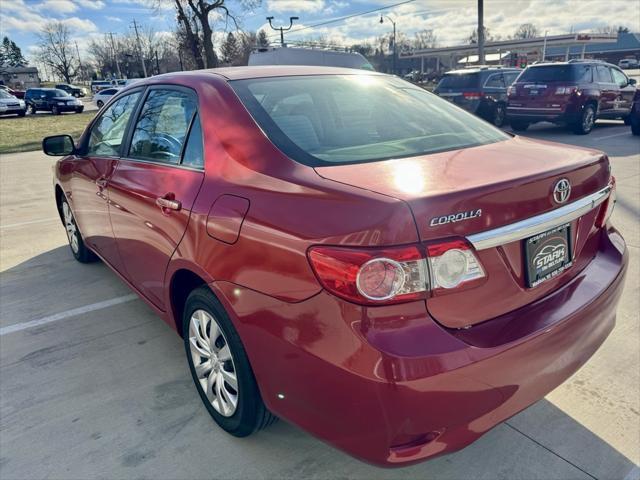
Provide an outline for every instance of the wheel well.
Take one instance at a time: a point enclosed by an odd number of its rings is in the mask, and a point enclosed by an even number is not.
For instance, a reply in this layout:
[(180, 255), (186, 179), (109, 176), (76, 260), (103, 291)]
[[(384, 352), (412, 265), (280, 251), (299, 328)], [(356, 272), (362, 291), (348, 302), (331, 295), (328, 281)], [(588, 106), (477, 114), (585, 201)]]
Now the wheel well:
[(172, 312), (178, 333), (182, 336), (182, 317), (187, 298), (192, 291), (207, 284), (201, 277), (189, 270), (182, 269), (175, 272), (170, 283), (170, 295)]

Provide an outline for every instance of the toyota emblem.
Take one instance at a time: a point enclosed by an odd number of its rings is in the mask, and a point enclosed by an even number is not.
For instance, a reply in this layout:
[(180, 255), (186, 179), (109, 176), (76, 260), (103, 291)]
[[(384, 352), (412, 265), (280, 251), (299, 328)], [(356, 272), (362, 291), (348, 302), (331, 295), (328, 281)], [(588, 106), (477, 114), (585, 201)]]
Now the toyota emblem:
[(565, 203), (569, 199), (571, 191), (571, 185), (568, 179), (565, 178), (558, 181), (555, 185), (553, 192), (553, 197), (556, 203), (561, 204)]

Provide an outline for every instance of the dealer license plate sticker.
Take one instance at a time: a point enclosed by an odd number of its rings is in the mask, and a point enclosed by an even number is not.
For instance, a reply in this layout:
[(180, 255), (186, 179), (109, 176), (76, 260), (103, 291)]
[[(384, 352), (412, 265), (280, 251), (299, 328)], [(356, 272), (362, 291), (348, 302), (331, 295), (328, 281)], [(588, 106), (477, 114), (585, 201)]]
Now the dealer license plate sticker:
[(571, 267), (573, 262), (571, 243), (570, 224), (565, 224), (531, 237), (525, 240), (525, 256), (528, 286), (531, 288), (551, 279), (562, 273)]

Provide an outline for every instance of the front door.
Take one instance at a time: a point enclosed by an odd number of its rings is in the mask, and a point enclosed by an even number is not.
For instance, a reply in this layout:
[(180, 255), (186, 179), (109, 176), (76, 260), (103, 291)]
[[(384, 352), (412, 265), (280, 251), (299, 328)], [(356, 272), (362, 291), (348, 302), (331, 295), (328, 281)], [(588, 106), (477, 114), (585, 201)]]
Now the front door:
[(197, 111), (197, 98), (194, 92), (186, 88), (162, 86), (149, 89), (131, 133), (130, 147), (109, 181), (110, 214), (114, 232), (129, 281), (160, 309), (165, 309), (163, 297), (164, 275), (170, 259), (186, 230), (192, 208), (204, 177), (202, 157), (202, 139)]
[(617, 112), (621, 117), (625, 117), (630, 114), (636, 88), (630, 83), (628, 77), (621, 71), (616, 68), (610, 68), (612, 74), (613, 80), (616, 84), (618, 88), (618, 95), (615, 104)]
[(599, 84), (601, 94), (599, 108), (599, 116), (606, 117), (610, 116), (614, 113), (615, 103), (618, 96), (618, 87), (614, 82), (609, 68), (604, 65), (597, 65), (596, 70), (597, 80)]
[(138, 91), (121, 98), (101, 114), (91, 127), (86, 146), (81, 147), (81, 152), (74, 164), (71, 180), (71, 202), (77, 224), (85, 242), (115, 268), (120, 271), (122, 267), (117, 251), (109, 216), (108, 184), (116, 168), (127, 125), (140, 94)]

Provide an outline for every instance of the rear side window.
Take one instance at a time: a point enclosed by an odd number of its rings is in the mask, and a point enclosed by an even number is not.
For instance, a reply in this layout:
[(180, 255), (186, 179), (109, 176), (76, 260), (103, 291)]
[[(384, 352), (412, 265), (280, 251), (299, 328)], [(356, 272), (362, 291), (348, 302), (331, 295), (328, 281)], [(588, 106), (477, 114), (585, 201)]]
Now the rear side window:
[(165, 163), (175, 164), (179, 163), (187, 131), (196, 112), (196, 101), (195, 96), (187, 92), (173, 89), (154, 89), (149, 92), (136, 123), (128, 157)]
[(577, 82), (587, 83), (591, 83), (593, 81), (592, 76), (592, 67), (589, 65), (576, 65), (574, 75)]
[(609, 68), (603, 65), (598, 65), (596, 68), (598, 80), (601, 83), (613, 83), (611, 73)]
[(120, 156), (120, 149), (128, 121), (132, 113), (138, 99), (140, 93), (136, 92), (119, 99), (108, 108), (102, 114), (94, 124), (90, 132), (87, 156), (101, 156), (116, 157)]
[(520, 72), (512, 72), (510, 73), (506, 73), (504, 74), (505, 84), (506, 86), (510, 86), (518, 77), (520, 74)]
[(479, 75), (476, 73), (472, 74), (449, 74), (444, 76), (441, 80), (438, 86), (439, 89), (445, 88), (448, 89), (455, 89), (474, 88), (478, 86), (479, 80)]
[(499, 73), (501, 74), (494, 74), (489, 76), (486, 81), (484, 86), (487, 88), (503, 88), (505, 87), (503, 74)]
[(182, 163), (183, 165), (197, 168), (204, 168), (203, 142), (201, 125), (199, 116), (197, 113), (193, 120), (187, 143), (184, 151)]

